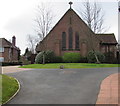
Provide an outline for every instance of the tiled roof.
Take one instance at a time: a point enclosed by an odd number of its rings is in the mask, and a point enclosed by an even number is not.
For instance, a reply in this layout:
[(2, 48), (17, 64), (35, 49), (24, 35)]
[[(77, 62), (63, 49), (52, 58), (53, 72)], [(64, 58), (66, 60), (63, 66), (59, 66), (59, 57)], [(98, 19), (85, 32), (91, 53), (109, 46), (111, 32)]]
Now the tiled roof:
[(108, 34), (96, 34), (97, 36), (101, 41), (101, 43), (108, 44), (117, 44), (117, 41), (114, 34), (112, 33)]
[(16, 48), (14, 49), (21, 50), (19, 48), (13, 45), (11, 45), (13, 44), (4, 38), (0, 38), (0, 46), (8, 48), (12, 47), (10, 48)]

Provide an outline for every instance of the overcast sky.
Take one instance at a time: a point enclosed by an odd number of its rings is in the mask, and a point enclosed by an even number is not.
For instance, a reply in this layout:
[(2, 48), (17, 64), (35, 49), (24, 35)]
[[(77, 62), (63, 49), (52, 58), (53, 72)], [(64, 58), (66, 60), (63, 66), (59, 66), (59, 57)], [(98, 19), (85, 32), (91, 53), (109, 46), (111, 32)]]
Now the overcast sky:
[[(3, 37), (9, 40), (11, 39), (13, 35), (15, 35), (17, 40), (17, 46), (21, 49), (21, 53), (23, 54), (25, 50), (25, 49), (28, 45), (27, 44), (27, 35), (30, 34), (36, 36), (37, 34), (35, 31), (35, 24), (34, 20), (36, 16), (36, 11), (37, 7), (41, 2), (42, 1), (43, 3), (43, 0), (0, 0), (0, 38), (4, 38)], [(98, 1), (101, 6), (103, 11), (105, 14), (105, 24), (106, 26), (110, 26), (109, 30), (105, 33), (114, 33), (118, 41), (118, 1), (112, 0), (100, 0)], [(69, 8), (68, 2), (71, 1), (69, 0), (44, 0), (45, 3), (47, 3), (50, 1), (50, 3), (52, 6), (53, 13), (55, 16), (53, 23), (54, 26), (55, 24)], [(80, 2), (85, 0), (71, 0), (73, 3), (73, 4), (72, 8), (78, 13), (77, 11), (79, 10), (80, 12), (80, 9), (82, 2)], [(102, 2), (105, 1), (107, 2)]]

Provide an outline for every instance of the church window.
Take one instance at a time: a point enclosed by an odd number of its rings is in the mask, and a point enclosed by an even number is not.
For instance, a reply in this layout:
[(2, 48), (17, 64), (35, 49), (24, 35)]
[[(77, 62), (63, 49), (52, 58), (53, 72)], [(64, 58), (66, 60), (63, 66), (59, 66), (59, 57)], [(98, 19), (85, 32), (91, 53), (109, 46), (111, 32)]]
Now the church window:
[(62, 34), (62, 50), (66, 50), (66, 33), (64, 31)]
[(70, 27), (68, 32), (69, 34), (69, 49), (71, 50), (73, 47), (73, 32), (71, 27)]
[(79, 48), (79, 35), (77, 31), (75, 34), (75, 49), (78, 50)]

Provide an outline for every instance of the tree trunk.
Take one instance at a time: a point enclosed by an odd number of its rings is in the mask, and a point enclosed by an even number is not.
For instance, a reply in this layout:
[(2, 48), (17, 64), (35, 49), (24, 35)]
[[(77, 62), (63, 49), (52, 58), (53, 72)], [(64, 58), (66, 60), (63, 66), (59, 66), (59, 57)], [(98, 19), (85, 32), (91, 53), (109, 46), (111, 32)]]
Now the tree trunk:
[(45, 64), (45, 50), (43, 53), (43, 64)]
[(96, 63), (99, 64), (100, 64), (100, 62), (97, 55), (96, 54), (94, 50), (93, 51), (96, 59)]
[(100, 64), (100, 62), (97, 56), (96, 55), (95, 53), (95, 57), (97, 62), (95, 63)]

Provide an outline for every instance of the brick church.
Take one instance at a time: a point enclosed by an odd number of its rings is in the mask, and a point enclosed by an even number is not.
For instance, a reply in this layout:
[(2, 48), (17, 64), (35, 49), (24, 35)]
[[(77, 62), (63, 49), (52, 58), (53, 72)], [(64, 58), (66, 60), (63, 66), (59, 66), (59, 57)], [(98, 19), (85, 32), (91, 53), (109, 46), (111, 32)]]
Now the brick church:
[(44, 39), (37, 44), (36, 48), (36, 52), (38, 53), (41, 51), (50, 50), (54, 51), (54, 53), (58, 56), (62, 56), (64, 53), (69, 52), (75, 52), (79, 53), (83, 56), (86, 56), (89, 51), (92, 50), (99, 51), (103, 53), (109, 52), (113, 52), (116, 57), (117, 46), (116, 48), (117, 42), (115, 36), (113, 33), (109, 34), (95, 34), (87, 25), (78, 15), (71, 7), (62, 17), (58, 22), (48, 34)]

